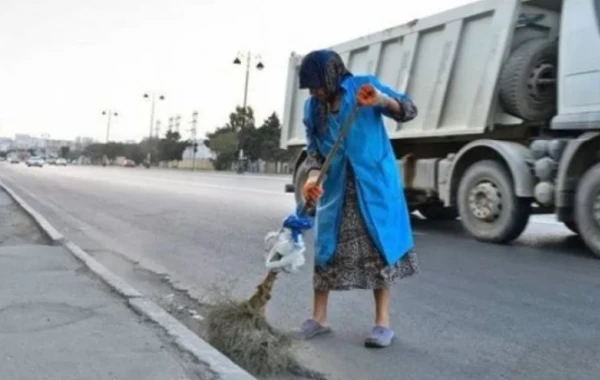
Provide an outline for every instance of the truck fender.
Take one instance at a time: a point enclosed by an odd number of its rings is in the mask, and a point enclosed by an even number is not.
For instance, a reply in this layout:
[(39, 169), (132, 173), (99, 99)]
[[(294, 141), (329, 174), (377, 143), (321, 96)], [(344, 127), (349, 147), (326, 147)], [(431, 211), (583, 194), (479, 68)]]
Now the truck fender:
[(307, 152), (306, 148), (302, 148), (298, 153), (295, 158), (293, 167), (292, 176), (292, 183), (285, 184), (285, 193), (296, 193), (296, 180), (298, 172), (302, 167), (302, 165), (307, 156)]
[(298, 153), (294, 162), (294, 173), (296, 173), (296, 172), (304, 162), (307, 157), (308, 154), (306, 148), (302, 148)]
[(532, 154), (528, 148), (520, 144), (514, 142), (488, 139), (480, 139), (472, 142), (464, 146), (455, 156), (453, 162), (446, 180), (446, 186), (440, 186), (440, 197), (446, 206), (455, 206), (456, 194), (462, 176), (469, 166), (475, 162), (486, 159), (495, 159), (507, 166), (512, 178), (515, 194), (519, 197), (533, 197), (534, 187), (536, 182), (530, 164), (533, 160)]
[(560, 159), (557, 174), (555, 195), (558, 212), (558, 219), (562, 221), (567, 221), (571, 219), (572, 215), (565, 213), (565, 209), (571, 209), (574, 201), (575, 190), (580, 179), (588, 169), (590, 167), (599, 160), (598, 154), (600, 151), (600, 132), (587, 132), (569, 141)]
[(301, 193), (302, 189), (302, 183), (306, 180), (307, 176), (306, 169), (304, 163), (308, 155), (306, 148), (302, 148), (297, 154), (296, 159), (294, 163), (294, 167), (292, 179), (292, 184), (286, 185), (286, 192), (294, 193), (295, 200), (297, 204), (301, 204), (303, 201), (303, 197)]

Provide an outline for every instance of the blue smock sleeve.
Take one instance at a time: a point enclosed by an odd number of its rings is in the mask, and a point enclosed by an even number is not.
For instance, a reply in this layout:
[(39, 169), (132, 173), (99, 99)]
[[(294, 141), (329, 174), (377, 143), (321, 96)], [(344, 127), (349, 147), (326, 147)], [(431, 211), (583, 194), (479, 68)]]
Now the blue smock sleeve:
[(315, 135), (314, 126), (312, 122), (312, 116), (311, 101), (309, 98), (305, 103), (304, 108), (304, 112), (303, 121), (305, 128), (307, 157), (305, 161), (305, 165), (308, 171), (316, 170), (320, 170), (324, 162), (324, 158), (319, 152), (316, 140), (317, 136)]
[(417, 107), (413, 102), (408, 95), (396, 91), (384, 84), (376, 77), (372, 75), (370, 82), (374, 87), (384, 94), (397, 101), (401, 107), (401, 113), (395, 113), (388, 109), (381, 108), (380, 110), (382, 114), (398, 122), (407, 122), (413, 119), (418, 115), (418, 111)]

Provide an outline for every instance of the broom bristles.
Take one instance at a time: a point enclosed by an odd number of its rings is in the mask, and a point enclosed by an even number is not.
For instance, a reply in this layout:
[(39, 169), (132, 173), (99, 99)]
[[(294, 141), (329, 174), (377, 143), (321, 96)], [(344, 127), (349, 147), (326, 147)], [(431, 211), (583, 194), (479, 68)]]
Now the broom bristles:
[(268, 322), (265, 315), (265, 307), (270, 299), (273, 286), (278, 276), (278, 272), (270, 271), (258, 286), (254, 294), (246, 301), (239, 302), (227, 301), (215, 306), (206, 317), (206, 341), (227, 356), (234, 362), (255, 376), (271, 376), (289, 373), (311, 379), (321, 380), (326, 379), (322, 374), (307, 368), (296, 359), (294, 353), (296, 339), (291, 335), (283, 332), (271, 326)]

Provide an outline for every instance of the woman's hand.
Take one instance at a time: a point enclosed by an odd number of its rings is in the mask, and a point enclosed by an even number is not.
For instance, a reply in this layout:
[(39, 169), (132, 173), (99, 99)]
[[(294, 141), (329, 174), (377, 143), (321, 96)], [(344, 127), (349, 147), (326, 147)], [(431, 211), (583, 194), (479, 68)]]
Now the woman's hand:
[(317, 203), (318, 199), (322, 196), (323, 192), (322, 186), (316, 184), (316, 178), (309, 178), (305, 184), (303, 188), (303, 195), (305, 199), (306, 203), (309, 207), (313, 207)]
[(364, 84), (359, 90), (357, 94), (357, 99), (358, 103), (362, 106), (372, 106), (384, 108), (398, 114), (402, 114), (402, 108), (399, 102), (393, 99), (380, 91), (373, 86), (369, 84)]
[(391, 99), (386, 95), (377, 90), (375, 87), (369, 84), (364, 84), (366, 85), (361, 86), (359, 90), (357, 95), (357, 99), (358, 103), (362, 106), (374, 106), (387, 107)]

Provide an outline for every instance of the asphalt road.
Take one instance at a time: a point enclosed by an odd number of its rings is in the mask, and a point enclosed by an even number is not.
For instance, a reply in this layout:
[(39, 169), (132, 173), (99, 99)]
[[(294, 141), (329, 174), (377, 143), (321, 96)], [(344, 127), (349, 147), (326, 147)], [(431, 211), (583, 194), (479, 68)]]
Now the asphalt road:
[[(457, 222), (435, 223), (415, 219), (414, 227), (421, 274), (400, 283), (393, 294), (393, 324), (399, 339), (387, 350), (371, 351), (364, 348), (362, 343), (372, 324), (372, 298), (368, 292), (358, 291), (333, 294), (330, 306), (330, 322), (335, 334), (309, 342), (314, 365), (332, 374), (331, 379), (429, 380), (456, 379), (561, 379), (597, 379), (600, 372), (600, 261), (591, 256), (576, 236), (549, 217), (534, 217), (523, 236), (511, 246), (501, 246), (479, 243), (465, 236)], [(247, 296), (264, 273), (262, 265), (263, 239), (266, 232), (278, 228), (283, 217), (293, 209), (293, 196), (282, 192), (287, 178), (229, 175), (137, 169), (70, 167), (27, 168), (23, 165), (1, 164), (0, 179), (11, 186), (71, 239), (115, 267), (119, 262), (108, 257), (123, 255), (158, 272), (168, 274), (177, 286), (198, 297), (215, 284), (237, 280), (237, 294)], [(300, 275), (283, 277), (278, 283), (269, 309), (271, 321), (280, 328), (295, 329), (311, 312), (311, 273), (309, 264)]]

